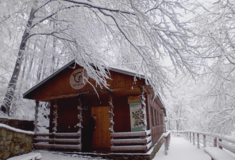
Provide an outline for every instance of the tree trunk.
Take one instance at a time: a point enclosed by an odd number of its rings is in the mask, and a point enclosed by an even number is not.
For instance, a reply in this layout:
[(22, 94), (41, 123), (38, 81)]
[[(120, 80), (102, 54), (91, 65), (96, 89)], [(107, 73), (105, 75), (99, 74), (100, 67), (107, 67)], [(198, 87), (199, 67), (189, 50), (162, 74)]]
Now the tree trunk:
[(35, 0), (34, 6), (32, 8), (30, 12), (29, 19), (28, 19), (26, 27), (22, 37), (21, 43), (19, 49), (18, 56), (15, 65), (10, 81), (9, 81), (5, 96), (3, 102), (2, 107), (1, 105), (1, 110), (9, 115), (10, 107), (12, 103), (13, 98), (15, 93), (16, 86), (20, 72), (26, 46), (27, 41), (30, 34), (30, 30), (32, 26), (32, 22), (34, 18), (34, 13), (35, 15), (34, 9), (37, 2), (37, 0)]

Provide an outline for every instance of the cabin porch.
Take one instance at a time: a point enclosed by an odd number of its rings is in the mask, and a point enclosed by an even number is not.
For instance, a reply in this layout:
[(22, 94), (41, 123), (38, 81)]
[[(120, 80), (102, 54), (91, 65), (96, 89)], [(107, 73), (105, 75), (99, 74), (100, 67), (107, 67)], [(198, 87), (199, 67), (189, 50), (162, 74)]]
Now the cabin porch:
[[(103, 91), (99, 91), (99, 97), (93, 92), (89, 92), (81, 94), (77, 97), (63, 98), (51, 101), (50, 128), (49, 133), (35, 133), (34, 146), (37, 149), (66, 150), (75, 151), (81, 151), (85, 152), (90, 151), (87, 145), (89, 139), (88, 135), (89, 119), (92, 115), (97, 114), (96, 130), (94, 130), (93, 137), (92, 151), (107, 153), (114, 152), (140, 152), (145, 153), (157, 142), (164, 131), (164, 125), (159, 122), (159, 126), (150, 126), (146, 118), (150, 119), (148, 104), (146, 108), (148, 114), (141, 116), (142, 119), (141, 124), (143, 124), (143, 117), (147, 123), (145, 125), (141, 125), (141, 130), (133, 131), (131, 127), (130, 108), (130, 103), (141, 102), (141, 94), (132, 93), (124, 92), (126, 95), (119, 92), (112, 92), (105, 90)], [(147, 102), (146, 97), (142, 102)], [(139, 105), (141, 110), (143, 105)], [(147, 130), (142, 131), (142, 127)], [(138, 93), (141, 91), (139, 88)], [(151, 118), (155, 121), (153, 117)]]

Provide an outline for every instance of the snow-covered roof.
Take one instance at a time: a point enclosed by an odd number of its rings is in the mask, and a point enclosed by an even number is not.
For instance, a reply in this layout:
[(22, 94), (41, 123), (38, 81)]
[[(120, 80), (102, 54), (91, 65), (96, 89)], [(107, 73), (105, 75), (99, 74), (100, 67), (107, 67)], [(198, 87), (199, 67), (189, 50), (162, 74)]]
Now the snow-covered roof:
[[(75, 63), (75, 60), (73, 60), (67, 64), (49, 76), (33, 87), (23, 94), (24, 99), (25, 98), (27, 94), (28, 94), (39, 87), (40, 86), (61, 72), (65, 69), (69, 67), (70, 66)], [(110, 72), (111, 71), (127, 75), (135, 77), (135, 76), (140, 78), (145, 79), (145, 78), (144, 74), (140, 73), (138, 73), (129, 69), (124, 69), (117, 67), (112, 66), (108, 67), (108, 68)]]

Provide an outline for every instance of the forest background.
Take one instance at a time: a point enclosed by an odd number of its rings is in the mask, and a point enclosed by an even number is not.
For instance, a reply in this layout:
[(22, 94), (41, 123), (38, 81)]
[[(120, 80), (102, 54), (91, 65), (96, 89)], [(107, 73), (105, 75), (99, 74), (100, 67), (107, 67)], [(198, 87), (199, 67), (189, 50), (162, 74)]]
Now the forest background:
[[(203, 1), (189, 0), (17, 0), (0, 0), (0, 95), (1, 109), (0, 114), (4, 116), (12, 116), (27, 119), (33, 119), (35, 102), (23, 99), (22, 94), (67, 63), (74, 59), (88, 71), (89, 76), (97, 81), (97, 85), (108, 87), (105, 79), (110, 76), (106, 70), (110, 66), (134, 70), (137, 74), (144, 73), (147, 81), (152, 85), (155, 92), (160, 94), (165, 104), (168, 122), (167, 129), (174, 130), (191, 129), (229, 134), (234, 132), (235, 109), (234, 104), (235, 97), (234, 90), (235, 86), (234, 82), (235, 56), (234, 52), (235, 46), (235, 22), (234, 0)], [(39, 126), (47, 126), (49, 110), (49, 105), (41, 102)], [(89, 64), (93, 63), (99, 69), (95, 71)]]

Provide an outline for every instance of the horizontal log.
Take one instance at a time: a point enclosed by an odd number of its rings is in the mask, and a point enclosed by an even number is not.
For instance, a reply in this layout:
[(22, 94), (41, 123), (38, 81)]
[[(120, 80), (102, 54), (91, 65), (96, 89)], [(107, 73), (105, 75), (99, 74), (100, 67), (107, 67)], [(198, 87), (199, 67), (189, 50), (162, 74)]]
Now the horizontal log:
[(111, 140), (111, 144), (116, 145), (146, 145), (148, 141), (146, 138), (144, 139), (113, 139)]
[(147, 144), (147, 150), (150, 150), (148, 149), (152, 146), (152, 142), (151, 142)]
[(52, 136), (52, 133), (35, 133), (34, 136)]
[(191, 131), (180, 131), (182, 132), (186, 132), (195, 133), (199, 134), (206, 135), (213, 137), (218, 137), (216, 138), (222, 139), (229, 142), (235, 143), (235, 138), (231, 136), (227, 136), (219, 134), (212, 133), (206, 132)]
[(62, 137), (70, 137), (68, 138), (76, 137), (80, 137), (81, 133), (80, 135), (80, 132), (76, 133), (36, 133), (35, 136), (47, 136)]
[(147, 152), (148, 149), (146, 145), (133, 145), (131, 146), (111, 146), (111, 151), (114, 152), (143, 152), (141, 153), (145, 152), (143, 153)]
[(148, 144), (151, 140), (151, 136), (146, 138)]
[(51, 139), (47, 138), (34, 138), (34, 142), (43, 142), (58, 143), (67, 143), (76, 144), (81, 143), (80, 139), (55, 139), (49, 138)]
[(218, 145), (234, 153), (235, 153), (235, 147), (231, 145), (230, 145), (227, 143), (218, 141)]
[(65, 145), (51, 144), (33, 144), (36, 149), (56, 149), (71, 150), (76, 150), (80, 151), (81, 149), (81, 145)]
[(119, 132), (111, 133), (111, 137), (116, 138), (122, 138), (126, 137), (127, 138), (142, 137), (146, 137), (147, 136), (147, 132), (143, 131), (138, 131), (140, 132), (136, 131), (138, 132)]
[(151, 133), (151, 130), (147, 130), (146, 133), (148, 135), (152, 134)]

